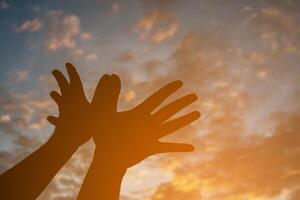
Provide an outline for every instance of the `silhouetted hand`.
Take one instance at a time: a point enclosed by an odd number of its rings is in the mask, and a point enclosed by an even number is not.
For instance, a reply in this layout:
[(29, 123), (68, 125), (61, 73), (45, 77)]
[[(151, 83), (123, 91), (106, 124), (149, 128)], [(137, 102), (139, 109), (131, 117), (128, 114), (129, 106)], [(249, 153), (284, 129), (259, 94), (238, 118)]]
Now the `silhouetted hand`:
[[(70, 82), (65, 78), (60, 71), (54, 69), (53, 73), (59, 85), (61, 92), (61, 96), (56, 92), (51, 92), (51, 96), (59, 106), (59, 118), (49, 117), (48, 120), (56, 126), (53, 134), (47, 142), (34, 152), (16, 165), (0, 175), (0, 193), (1, 199), (10, 200), (29, 200), (36, 199), (55, 175), (70, 158), (79, 146), (91, 138), (91, 133), (89, 128), (88, 117), (90, 106), (84, 94), (81, 81), (75, 69), (71, 64), (66, 64), (67, 70), (70, 77)], [(102, 100), (98, 99), (98, 103), (104, 106), (105, 102), (110, 102), (110, 99), (106, 98)], [(100, 109), (98, 112), (98, 116), (102, 113)], [(101, 90), (98, 90), (98, 95), (101, 94)], [(101, 81), (97, 86), (101, 86)]]
[(58, 106), (59, 112), (59, 116), (58, 118), (51, 116), (48, 117), (48, 121), (56, 126), (56, 129), (60, 129), (59, 134), (54, 133), (52, 137), (55, 141), (64, 142), (64, 147), (76, 148), (91, 138), (91, 134), (87, 132), (86, 128), (88, 113), (89, 103), (86, 98), (84, 92), (81, 80), (76, 70), (71, 63), (67, 63), (66, 67), (69, 77), (69, 82), (66, 78), (59, 70), (53, 70), (53, 75), (57, 81), (60, 89), (61, 94), (55, 91), (51, 91), (50, 95)]
[[(149, 97), (139, 105), (129, 111), (121, 112), (117, 112), (117, 101), (121, 85), (119, 77), (113, 74), (110, 79), (108, 78), (103, 81), (106, 82), (110, 82), (102, 85), (108, 85), (113, 88), (114, 93), (110, 93), (113, 100), (109, 105), (107, 113), (112, 113), (105, 116), (105, 125), (106, 129), (96, 127), (104, 120), (95, 117), (97, 113), (94, 113), (94, 139), (96, 146), (96, 155), (102, 155), (108, 157), (111, 163), (118, 164), (125, 168), (131, 167), (151, 155), (159, 153), (172, 152), (184, 152), (193, 151), (194, 149), (192, 145), (186, 144), (168, 143), (159, 141), (159, 139), (189, 124), (200, 117), (200, 113), (195, 111), (173, 120), (167, 121), (167, 120), (182, 109), (196, 100), (197, 96), (194, 94), (189, 94), (167, 105), (154, 113), (153, 112), (164, 100), (182, 86), (182, 81), (175, 81), (168, 84)], [(98, 94), (96, 89), (94, 98), (91, 105), (96, 112), (101, 108), (101, 104), (98, 103), (98, 96), (105, 95), (105, 93)]]
[[(96, 144), (96, 149), (93, 161), (85, 179), (83, 185), (77, 198), (79, 200), (96, 200), (100, 199), (111, 200), (118, 200), (122, 179), (128, 168), (136, 164), (151, 155), (159, 153), (170, 152), (182, 152), (193, 151), (193, 146), (188, 144), (169, 143), (158, 141), (163, 137), (189, 124), (200, 117), (200, 113), (195, 111), (173, 120), (168, 120), (179, 111), (196, 100), (197, 96), (194, 94), (187, 95), (167, 105), (154, 113), (153, 112), (164, 100), (182, 86), (182, 81), (175, 81), (170, 83), (156, 92), (139, 105), (129, 111), (121, 112), (117, 112), (117, 104), (121, 86), (120, 80), (117, 75), (108, 76), (104, 74), (97, 87), (94, 96), (90, 106), (90, 125), (94, 134), (93, 138)], [(105, 105), (100, 101), (104, 96), (111, 100)], [(106, 109), (106, 115), (100, 115), (99, 110)]]

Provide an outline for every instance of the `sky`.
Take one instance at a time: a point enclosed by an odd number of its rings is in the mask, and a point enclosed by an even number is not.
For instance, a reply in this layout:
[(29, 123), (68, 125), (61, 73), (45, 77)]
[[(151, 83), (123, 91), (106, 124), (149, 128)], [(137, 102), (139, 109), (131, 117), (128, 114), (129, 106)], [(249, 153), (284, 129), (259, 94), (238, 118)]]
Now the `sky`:
[[(300, 0), (280, 0), (188, 0), (184, 1), (176, 0), (86, 0), (18, 1), (0, 0), (0, 164), (0, 173), (4, 172), (19, 162), (44, 143), (52, 135), (53, 127), (46, 120), (46, 116), (58, 114), (57, 108), (49, 96), (50, 91), (58, 89), (51, 72), (55, 67), (65, 73), (64, 64), (69, 61), (74, 64), (81, 75), (87, 96), (91, 98), (97, 81), (103, 73), (116, 73), (121, 77), (122, 89), (118, 110), (126, 110), (136, 105), (154, 91), (170, 81), (179, 79), (184, 82), (184, 87), (165, 103), (193, 91), (199, 96), (199, 100), (180, 114), (196, 109), (202, 113), (201, 119), (189, 126), (163, 139), (167, 141), (178, 141), (191, 143), (196, 147), (196, 152), (185, 154), (176, 153), (153, 156), (128, 170), (122, 184), (121, 200), (160, 200), (164, 199), (184, 200), (295, 200), (300, 199), (300, 15)], [(90, 141), (78, 150), (40, 196), (37, 200), (70, 200), (75, 199), (91, 161), (94, 148), (94, 144)]]

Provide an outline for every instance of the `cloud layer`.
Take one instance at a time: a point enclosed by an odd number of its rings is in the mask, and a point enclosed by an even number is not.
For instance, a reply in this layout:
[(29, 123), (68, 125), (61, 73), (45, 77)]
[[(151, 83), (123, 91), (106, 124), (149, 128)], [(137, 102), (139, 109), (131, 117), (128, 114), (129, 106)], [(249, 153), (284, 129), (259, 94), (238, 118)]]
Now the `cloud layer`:
[[(57, 87), (50, 74), (53, 66), (60, 68), (64, 62), (73, 62), (82, 76), (85, 88), (89, 97), (93, 94), (95, 84), (103, 73), (118, 73), (121, 77), (123, 86), (120, 98), (119, 110), (126, 110), (137, 104), (150, 94), (170, 81), (181, 79), (184, 83), (184, 87), (163, 104), (192, 91), (198, 94), (200, 100), (180, 114), (196, 109), (203, 113), (200, 121), (164, 139), (181, 142), (191, 142), (196, 148), (196, 152), (191, 154), (167, 154), (155, 156), (128, 170), (122, 186), (122, 200), (159, 200), (163, 199), (210, 200), (240, 200), (247, 199), (294, 200), (299, 199), (300, 164), (299, 135), (300, 106), (299, 61), (299, 3), (295, 1), (257, 1), (216, 3), (215, 1), (160, 1), (124, 2), (98, 2), (87, 8), (85, 4), (73, 2), (71, 7), (65, 2), (49, 7), (29, 5), (31, 11), (21, 18), (20, 23), (12, 22), (14, 18), (3, 20), (1, 28), (5, 27), (13, 33), (8, 33), (19, 43), (17, 45), (7, 36), (10, 43), (3, 53), (15, 51), (12, 58), (4, 55), (1, 66), (3, 70), (0, 88), (0, 172), (4, 171), (15, 164), (47, 140), (53, 128), (45, 121), (47, 115), (56, 113), (56, 107), (48, 96), (49, 92)], [(80, 148), (40, 196), (39, 200), (75, 199), (92, 157), (94, 147), (91, 142)], [(1, 12), (12, 12), (17, 6), (12, 3)], [(17, 29), (8, 29), (18, 24)], [(24, 65), (32, 67), (24, 69)], [(57, 7), (61, 10), (52, 10)]]

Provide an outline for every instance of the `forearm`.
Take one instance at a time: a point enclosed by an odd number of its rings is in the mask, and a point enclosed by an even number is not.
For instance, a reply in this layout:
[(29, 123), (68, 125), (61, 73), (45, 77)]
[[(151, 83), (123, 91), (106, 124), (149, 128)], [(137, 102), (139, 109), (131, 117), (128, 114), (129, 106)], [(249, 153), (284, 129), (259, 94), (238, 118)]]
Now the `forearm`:
[(58, 171), (66, 162), (72, 155), (76, 150), (76, 148), (70, 147), (66, 148), (67, 144), (66, 145), (67, 141), (63, 141), (54, 136), (60, 134), (57, 129), (52, 137), (48, 141), (32, 154), (0, 176), (0, 182), (1, 198), (11, 200), (18, 199), (31, 200), (37, 198), (38, 196), (45, 188)]
[(118, 200), (119, 198), (122, 179), (126, 172), (126, 169), (124, 169), (116, 162), (111, 160), (109, 156), (110, 155), (106, 155), (101, 152), (101, 153), (96, 150), (93, 161), (84, 181), (78, 196), (76, 200), (87, 200), (85, 199), (94, 200), (98, 200), (102, 199), (109, 200)]

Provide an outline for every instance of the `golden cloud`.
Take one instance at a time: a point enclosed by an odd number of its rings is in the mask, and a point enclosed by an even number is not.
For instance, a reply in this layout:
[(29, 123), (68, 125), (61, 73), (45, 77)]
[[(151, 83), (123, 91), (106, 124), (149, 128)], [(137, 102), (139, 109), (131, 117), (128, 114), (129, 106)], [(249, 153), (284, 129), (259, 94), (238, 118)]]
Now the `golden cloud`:
[(46, 45), (49, 50), (54, 51), (59, 49), (68, 48), (72, 48), (76, 47), (76, 38), (80, 32), (80, 22), (79, 18), (75, 15), (68, 15), (64, 16), (62, 20), (58, 20), (59, 16), (60, 17), (61, 13), (53, 13), (52, 16), (53, 16), (52, 23), (52, 30), (50, 34), (50, 37), (47, 42)]
[(91, 33), (87, 32), (84, 32), (80, 34), (80, 39), (83, 40), (89, 40), (93, 39), (93, 37)]
[[(295, 54), (299, 55), (300, 51), (299, 47), (300, 39), (299, 41), (300, 31), (300, 25), (297, 19), (298, 13), (290, 9), (284, 7), (272, 6), (268, 6), (263, 8), (252, 21), (257, 26), (255, 26), (260, 34), (262, 39), (269, 42), (270, 49), (274, 52), (274, 56), (278, 56), (286, 54)], [(285, 38), (284, 40), (281, 38)]]
[(179, 25), (178, 22), (173, 14), (169, 12), (160, 10), (161, 9), (156, 9), (139, 19), (139, 20), (135, 26), (134, 29), (138, 34), (139, 32), (139, 39), (142, 41), (149, 41), (153, 43), (160, 43), (172, 37), (177, 33)]
[[(290, 193), (292, 199), (299, 195), (298, 188), (300, 181), (300, 135), (298, 134), (300, 130), (300, 117), (299, 113), (296, 114), (283, 114), (277, 120), (277, 126), (272, 136), (268, 137), (255, 136), (243, 137), (237, 135), (225, 136), (226, 133), (209, 135), (200, 139), (208, 144), (212, 143), (220, 149), (213, 152), (208, 159), (198, 159), (191, 161), (185, 160), (180, 162), (185, 163), (174, 168), (174, 179), (168, 183), (163, 183), (149, 199), (153, 200), (170, 198), (175, 199), (184, 198), (188, 200), (204, 199), (211, 200), (215, 200), (220, 199), (224, 200), (239, 199), (270, 199), (280, 195), (286, 192)], [(199, 158), (210, 152), (199, 151)]]

